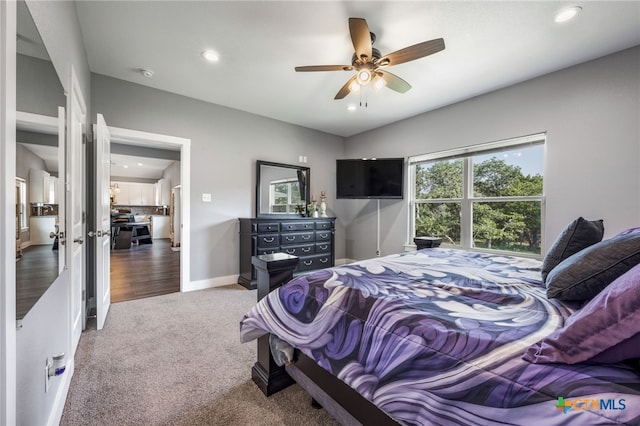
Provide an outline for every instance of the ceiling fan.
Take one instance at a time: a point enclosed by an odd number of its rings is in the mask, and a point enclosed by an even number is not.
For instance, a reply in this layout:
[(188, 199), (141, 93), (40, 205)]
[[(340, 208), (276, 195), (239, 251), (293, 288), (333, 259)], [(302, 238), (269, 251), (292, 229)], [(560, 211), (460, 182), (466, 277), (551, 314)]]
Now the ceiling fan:
[(440, 38), (416, 44), (396, 51), (387, 55), (382, 56), (379, 50), (373, 47), (376, 38), (374, 33), (370, 32), (366, 20), (361, 18), (349, 18), (349, 29), (355, 52), (352, 57), (352, 65), (326, 65), (304, 66), (295, 67), (295, 71), (300, 72), (331, 71), (357, 71), (337, 93), (334, 99), (342, 99), (350, 93), (359, 91), (361, 87), (370, 84), (379, 89), (385, 86), (399, 93), (404, 93), (410, 89), (411, 85), (401, 78), (383, 69), (387, 67), (411, 61), (439, 52), (445, 48), (444, 40)]

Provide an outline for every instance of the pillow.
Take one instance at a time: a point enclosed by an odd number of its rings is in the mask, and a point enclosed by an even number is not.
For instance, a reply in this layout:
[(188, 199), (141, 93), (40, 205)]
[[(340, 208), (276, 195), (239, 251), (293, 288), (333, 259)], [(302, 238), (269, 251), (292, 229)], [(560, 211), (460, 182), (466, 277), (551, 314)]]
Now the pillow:
[(542, 269), (542, 279), (545, 284), (549, 272), (562, 261), (572, 255), (602, 240), (604, 233), (603, 220), (587, 221), (582, 216), (570, 223), (565, 229), (557, 238), (548, 251), (543, 260)]
[(548, 274), (546, 283), (547, 287), (547, 297), (552, 298), (557, 298), (564, 301), (572, 301), (579, 302), (589, 300), (595, 296), (615, 279), (629, 270), (640, 262), (640, 233), (633, 233), (599, 242), (571, 256), (560, 263)]
[(533, 363), (559, 363), (572, 364), (582, 362), (614, 363), (630, 359), (640, 359), (640, 263), (619, 277), (594, 298), (568, 318), (563, 328), (559, 329), (541, 341), (528, 348), (522, 358)]
[(640, 227), (634, 227), (636, 228), (631, 228), (623, 231), (614, 236), (614, 238), (617, 237), (630, 234), (632, 233), (636, 233), (640, 232)]

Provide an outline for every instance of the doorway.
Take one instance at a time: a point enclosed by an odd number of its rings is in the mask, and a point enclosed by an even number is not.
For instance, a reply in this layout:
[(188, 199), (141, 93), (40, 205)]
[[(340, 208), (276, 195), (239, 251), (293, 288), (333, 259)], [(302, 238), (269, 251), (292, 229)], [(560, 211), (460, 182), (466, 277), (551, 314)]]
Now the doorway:
[(172, 239), (170, 222), (171, 184), (180, 182), (181, 161), (180, 151), (129, 145), (125, 145), (112, 141), (111, 152), (110, 192), (112, 227), (112, 241), (110, 255), (111, 302), (114, 303), (166, 294), (180, 291), (180, 253), (172, 250)]

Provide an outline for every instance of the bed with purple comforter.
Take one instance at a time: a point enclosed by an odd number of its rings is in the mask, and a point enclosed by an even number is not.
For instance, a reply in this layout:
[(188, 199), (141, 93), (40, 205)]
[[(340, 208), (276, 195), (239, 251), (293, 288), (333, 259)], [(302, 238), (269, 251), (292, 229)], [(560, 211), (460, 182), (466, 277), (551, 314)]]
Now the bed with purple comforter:
[(539, 260), (440, 248), (392, 255), (301, 275), (271, 293), (251, 309), (241, 321), (241, 340), (247, 342), (267, 333), (274, 334), (308, 356), (401, 424), (412, 425), (450, 424), (455, 425), (518, 424), (562, 425), (640, 424), (640, 373), (636, 363), (533, 363), (522, 358), (535, 344), (561, 327), (577, 307), (548, 298), (540, 277)]

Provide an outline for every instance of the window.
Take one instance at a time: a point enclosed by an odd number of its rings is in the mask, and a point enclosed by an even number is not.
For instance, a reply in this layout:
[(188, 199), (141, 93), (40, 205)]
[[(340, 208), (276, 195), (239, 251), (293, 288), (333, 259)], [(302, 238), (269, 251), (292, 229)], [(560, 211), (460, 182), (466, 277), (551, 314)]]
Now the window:
[(269, 187), (269, 197), (271, 208), (270, 212), (277, 213), (296, 213), (296, 206), (302, 203), (300, 194), (299, 183), (298, 179), (293, 179), (289, 180), (281, 180), (271, 181)]
[(470, 249), (491, 250), (541, 256), (543, 212), (543, 166), (545, 134), (529, 136), (427, 155), (416, 156), (409, 159), (410, 167), (410, 241), (416, 236), (434, 236), (443, 238), (442, 245)]

